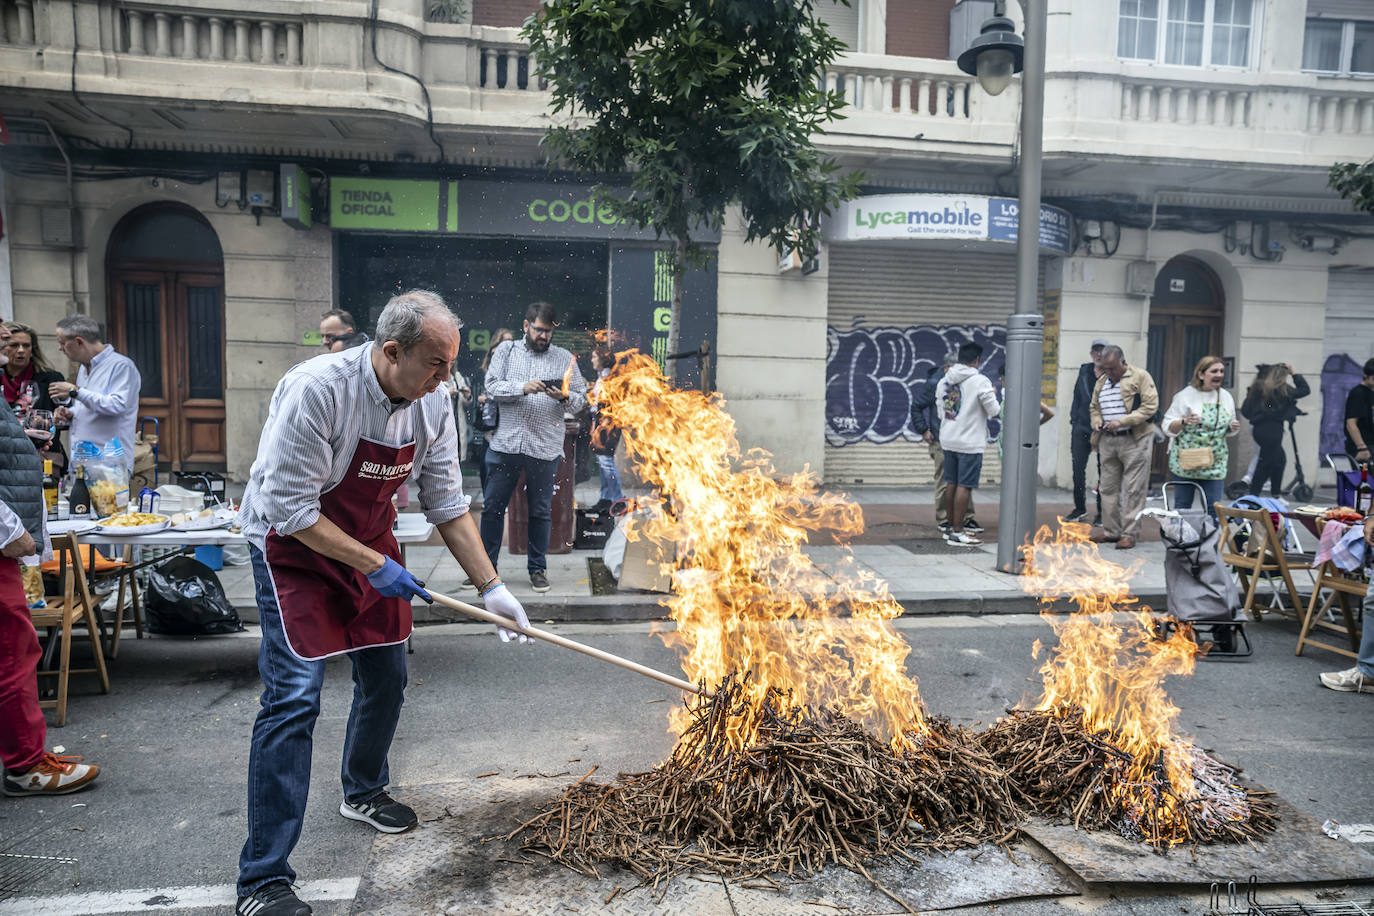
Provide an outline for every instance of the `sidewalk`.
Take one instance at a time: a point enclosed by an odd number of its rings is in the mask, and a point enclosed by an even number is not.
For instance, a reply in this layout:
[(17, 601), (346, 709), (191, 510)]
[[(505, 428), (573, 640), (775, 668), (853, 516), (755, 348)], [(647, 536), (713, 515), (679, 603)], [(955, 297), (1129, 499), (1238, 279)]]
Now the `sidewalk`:
[[(847, 546), (860, 566), (885, 581), (908, 615), (956, 614), (971, 615), (1035, 612), (1039, 607), (1037, 599), (1022, 592), (1020, 578), (996, 570), (998, 508), (996, 488), (980, 490), (976, 499), (978, 520), (986, 527), (980, 548), (956, 548), (945, 543), (935, 526), (931, 488), (896, 489), (859, 487), (846, 491), (864, 508), (865, 530)], [(593, 595), (588, 560), (600, 557), (600, 551), (580, 551), (547, 557), (551, 591), (537, 596), (530, 588), (522, 557), (503, 549), (500, 567), (509, 588), (525, 604), (532, 620), (551, 622), (644, 620), (666, 618), (662, 594), (629, 590), (611, 595)], [(1131, 551), (1116, 551), (1105, 544), (1104, 557), (1124, 565), (1139, 563), (1131, 590), (1145, 603), (1161, 609), (1164, 604), (1163, 551), (1155, 521), (1144, 522), (1139, 545)], [(461, 600), (475, 601), (475, 591), (461, 587), (464, 574), (435, 535), (425, 544), (409, 547), (406, 565), (432, 589)], [(251, 572), (247, 566), (225, 567), (219, 574), (229, 598), (247, 622), (256, 621)], [(1050, 524), (1073, 508), (1069, 492), (1044, 488), (1037, 494), (1038, 524)], [(805, 550), (821, 570), (833, 569), (846, 552), (844, 547), (819, 543)], [(440, 622), (458, 619), (454, 611), (420, 604), (415, 609), (417, 622)], [(598, 497), (595, 481), (577, 486), (577, 503), (590, 506)], [(469, 493), (477, 490), (475, 479), (469, 483)]]

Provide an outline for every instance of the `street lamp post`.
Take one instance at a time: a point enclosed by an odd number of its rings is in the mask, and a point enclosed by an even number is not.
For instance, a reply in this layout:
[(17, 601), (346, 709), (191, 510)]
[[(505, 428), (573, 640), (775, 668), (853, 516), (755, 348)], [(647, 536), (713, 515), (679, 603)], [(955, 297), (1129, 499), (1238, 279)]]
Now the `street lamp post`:
[(1024, 559), (1020, 548), (1028, 541), (1035, 523), (1039, 433), (1039, 410), (1043, 354), (1043, 316), (1039, 313), (1038, 288), (1044, 76), (1046, 48), (1047, 0), (1020, 0), (1025, 20), (1025, 42), (1015, 35), (1011, 21), (1005, 17), (1005, 0), (996, 0), (993, 17), (983, 24), (981, 33), (956, 61), (963, 72), (977, 75), (980, 85), (990, 94), (997, 95), (1009, 84), (1012, 72), (1022, 71), (1017, 255), (1015, 312), (1009, 316), (1007, 329), (1002, 472), (997, 567), (1007, 573), (1021, 573)]

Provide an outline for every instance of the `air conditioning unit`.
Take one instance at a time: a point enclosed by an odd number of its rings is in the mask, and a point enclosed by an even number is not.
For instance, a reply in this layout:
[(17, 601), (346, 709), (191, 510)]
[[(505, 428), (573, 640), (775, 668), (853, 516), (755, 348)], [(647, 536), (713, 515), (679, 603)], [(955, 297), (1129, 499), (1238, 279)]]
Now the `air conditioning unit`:
[(1153, 295), (1158, 262), (1140, 260), (1128, 263), (1126, 274), (1126, 295), (1146, 297)]
[(78, 246), (77, 233), (78, 226), (77, 211), (64, 207), (48, 206), (40, 209), (40, 222), (41, 240), (43, 245), (61, 248), (74, 248)]

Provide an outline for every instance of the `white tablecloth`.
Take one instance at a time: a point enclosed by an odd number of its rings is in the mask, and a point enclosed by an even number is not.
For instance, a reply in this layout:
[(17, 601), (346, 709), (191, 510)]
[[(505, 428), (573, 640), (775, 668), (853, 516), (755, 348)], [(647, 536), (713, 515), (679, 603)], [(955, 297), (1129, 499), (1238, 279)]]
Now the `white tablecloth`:
[[(119, 546), (125, 545), (174, 547), (211, 545), (224, 546), (246, 544), (246, 538), (241, 534), (225, 528), (186, 532), (169, 529), (149, 534), (123, 536), (95, 531), (79, 534), (80, 542), (87, 544)], [(393, 530), (400, 545), (426, 542), (435, 528), (419, 513), (402, 513), (397, 516), (397, 523)], [(58, 521), (52, 525), (66, 524)]]

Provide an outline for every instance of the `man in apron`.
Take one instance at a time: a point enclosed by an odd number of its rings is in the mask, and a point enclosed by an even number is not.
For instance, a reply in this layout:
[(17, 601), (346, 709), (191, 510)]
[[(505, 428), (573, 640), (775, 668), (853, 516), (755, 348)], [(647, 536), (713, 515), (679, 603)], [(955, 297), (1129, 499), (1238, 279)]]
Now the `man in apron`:
[(420, 506), (466, 574), (476, 583), (487, 609), (513, 619), (512, 629), (497, 629), (503, 641), (531, 639), (513, 630), (530, 626), (524, 609), (499, 580), (487, 556), (461, 486), (457, 433), (447, 393), (441, 388), (460, 345), (460, 323), (436, 293), (414, 290), (392, 298), (379, 317), (375, 342), (311, 359), (290, 369), (275, 389), (239, 517), (249, 545), (262, 631), (259, 668), (264, 687), (252, 737), (248, 778), (248, 836), (240, 857), (238, 916), (304, 916), (312, 911), (290, 889), (296, 875), (286, 860), (300, 836), (308, 794), (313, 733), (327, 658), (348, 652), (356, 687), (343, 750), (341, 815), (392, 834), (415, 827), (416, 813), (388, 796), (388, 753), (400, 712), (406, 680), (405, 642), (412, 628), (411, 599), (430, 599), (420, 582), (399, 564), (400, 550), (393, 534), (392, 494), (415, 470)]

